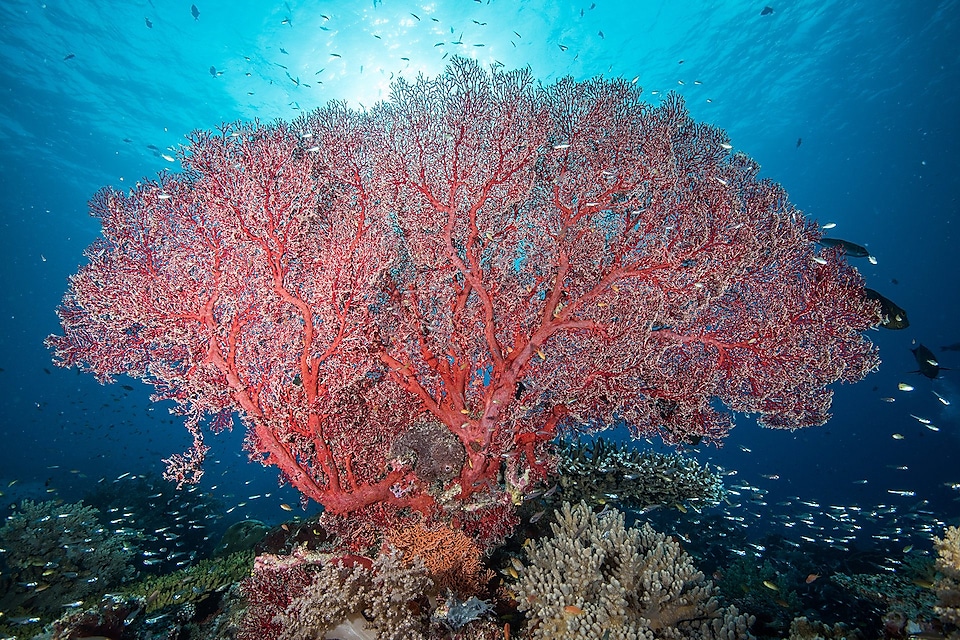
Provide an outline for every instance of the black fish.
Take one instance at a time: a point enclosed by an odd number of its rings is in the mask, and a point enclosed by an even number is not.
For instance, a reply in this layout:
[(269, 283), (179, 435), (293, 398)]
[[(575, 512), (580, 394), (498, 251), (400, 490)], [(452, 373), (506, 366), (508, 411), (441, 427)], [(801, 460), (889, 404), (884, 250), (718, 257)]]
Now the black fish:
[(865, 287), (865, 294), (868, 299), (879, 301), (881, 308), (881, 326), (888, 329), (895, 330), (903, 329), (908, 327), (909, 323), (906, 312), (900, 307), (874, 290)]
[(217, 71), (214, 65), (209, 68), (209, 73), (214, 77), (218, 76), (217, 75)]
[(946, 369), (940, 366), (932, 351), (922, 344), (918, 344), (917, 348), (911, 350), (920, 367), (917, 372), (931, 379), (937, 378), (941, 369)]
[(797, 137), (799, 138), (797, 140), (796, 147), (798, 148), (801, 146), (802, 142), (802, 138)]
[(149, 18), (145, 17), (145, 23), (147, 28), (151, 28), (153, 27), (153, 23), (151, 22)]
[(840, 247), (846, 255), (852, 257), (867, 257), (871, 254), (865, 247), (842, 239), (828, 238), (824, 237), (817, 242), (824, 247)]
[(195, 20), (198, 20), (200, 13), (196, 5), (192, 3), (191, 8), (191, 13)]
[(960, 351), (960, 342), (956, 342), (945, 346), (941, 346), (941, 350), (946, 351)]
[(765, 6), (759, 15), (763, 16), (772, 14), (774, 12), (773, 8), (769, 6)]
[(75, 54), (71, 53), (69, 54), (67, 54), (63, 59), (64, 61), (69, 60), (75, 58)]

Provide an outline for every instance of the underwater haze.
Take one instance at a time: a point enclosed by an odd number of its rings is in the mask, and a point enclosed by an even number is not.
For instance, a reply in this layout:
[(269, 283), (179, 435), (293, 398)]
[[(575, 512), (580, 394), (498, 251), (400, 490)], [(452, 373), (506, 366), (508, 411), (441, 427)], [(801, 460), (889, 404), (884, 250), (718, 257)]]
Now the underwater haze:
[[(803, 505), (841, 506), (890, 513), (923, 513), (938, 525), (931, 530), (901, 532), (903, 541), (930, 547), (929, 536), (960, 517), (960, 331), (956, 259), (960, 249), (960, 1), (797, 0), (653, 1), (644, 0), (371, 2), (214, 0), (78, 1), (4, 0), (0, 5), (0, 188), (2, 199), (0, 378), (4, 405), (0, 420), (0, 507), (27, 498), (77, 500), (99, 485), (132, 475), (158, 475), (166, 458), (191, 444), (181, 418), (150, 402), (148, 386), (126, 378), (102, 387), (92, 376), (54, 366), (43, 339), (60, 330), (55, 310), (100, 226), (87, 212), (86, 202), (102, 185), (125, 188), (162, 171), (179, 171), (176, 152), (189, 132), (239, 120), (291, 120), (334, 99), (365, 109), (388, 96), (392, 78), (440, 74), (453, 54), (475, 59), (485, 67), (527, 68), (544, 84), (562, 78), (621, 77), (636, 81), (651, 104), (673, 91), (683, 96), (692, 118), (726, 130), (735, 148), (762, 165), (762, 175), (783, 185), (795, 205), (828, 229), (825, 234), (864, 246), (873, 259), (849, 257), (872, 287), (908, 312), (909, 328), (871, 331), (883, 364), (860, 384), (836, 386), (832, 418), (825, 426), (791, 432), (762, 429), (743, 415), (722, 448), (698, 447), (687, 451), (727, 469), (729, 485), (764, 497), (741, 507), (748, 522), (823, 537), (823, 525), (797, 525)], [(209, 437), (210, 453), (201, 487), (229, 507), (231, 519), (253, 516), (274, 523), (290, 516), (280, 505), (298, 505), (299, 496), (290, 487), (278, 487), (276, 470), (247, 462), (240, 430)], [(934, 380), (921, 374), (911, 349), (929, 347), (942, 370)]]

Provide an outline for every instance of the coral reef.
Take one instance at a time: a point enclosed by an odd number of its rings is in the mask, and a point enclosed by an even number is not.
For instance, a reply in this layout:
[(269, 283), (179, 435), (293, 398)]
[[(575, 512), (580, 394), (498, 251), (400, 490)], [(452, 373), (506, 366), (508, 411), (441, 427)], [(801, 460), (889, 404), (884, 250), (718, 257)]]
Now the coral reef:
[(21, 610), (35, 616), (60, 616), (66, 602), (80, 601), (134, 577), (137, 569), (131, 564), (137, 551), (136, 545), (141, 536), (139, 531), (127, 529), (112, 533), (99, 522), (100, 511), (81, 503), (36, 502), (24, 500), (17, 511), (9, 516), (0, 531), (0, 546), (3, 550), (7, 570), (0, 585), (0, 610), (7, 611)]
[(238, 640), (269, 640), (279, 638), (282, 631), (282, 625), (275, 620), (314, 580), (314, 574), (320, 570), (327, 556), (301, 547), (295, 547), (289, 555), (264, 554), (256, 557), (251, 575), (242, 581), (240, 589), (247, 605), (245, 613), (239, 625)]
[[(46, 339), (57, 365), (91, 372), (104, 383), (124, 373), (154, 387), (153, 401), (173, 402), (194, 442), (187, 453), (170, 456), (166, 476), (181, 485), (198, 481), (208, 449), (202, 435), (242, 423), (251, 459), (278, 468), (283, 481), (333, 514), (379, 517), (373, 506), (443, 518), (453, 526), (479, 510), (497, 509), (495, 518), (477, 518), (480, 532), (499, 533), (512, 486), (502, 476), (540, 481), (554, 468), (550, 448), (558, 430), (597, 431), (625, 423), (635, 438), (659, 436), (666, 445), (721, 441), (733, 425), (732, 413), (754, 414), (763, 427), (794, 429), (826, 423), (835, 381), (859, 381), (879, 365), (878, 349), (862, 334), (880, 322), (880, 304), (866, 297), (863, 278), (836, 250), (813, 253), (821, 232), (747, 156), (732, 150), (727, 133), (693, 121), (679, 94), (668, 95), (655, 106), (641, 100), (641, 88), (623, 78), (537, 82), (530, 70), (485, 69), (477, 60), (455, 55), (436, 77), (394, 78), (388, 98), (369, 109), (355, 110), (335, 101), (291, 123), (235, 123), (192, 133), (178, 155), (181, 170), (122, 189), (103, 188), (90, 199), (90, 211), (103, 227), (58, 309), (63, 333)], [(450, 433), (436, 456), (408, 429), (428, 413)], [(447, 476), (458, 494), (444, 503), (433, 493)]]
[(847, 625), (840, 623), (829, 625), (819, 622), (809, 620), (805, 617), (798, 617), (791, 622), (789, 633), (789, 640), (861, 640), (865, 637), (856, 629), (852, 629)]
[(841, 587), (851, 591), (858, 596), (882, 605), (885, 609), (883, 624), (887, 629), (897, 627), (904, 628), (909, 621), (926, 620), (933, 618), (934, 594), (927, 588), (920, 586), (910, 574), (903, 573), (877, 574), (866, 573), (849, 575), (836, 573), (831, 576), (831, 580)]
[(590, 444), (571, 443), (562, 447), (559, 453), (558, 482), (564, 499), (575, 503), (582, 500), (590, 504), (616, 503), (626, 508), (645, 508), (658, 505), (671, 506), (689, 504), (701, 506), (714, 505), (722, 500), (725, 494), (720, 474), (708, 465), (701, 465), (697, 460), (677, 454), (664, 454), (648, 451), (640, 452), (626, 444), (618, 446), (599, 438)]
[(145, 612), (151, 613), (167, 606), (199, 601), (213, 592), (224, 590), (249, 574), (254, 558), (253, 551), (241, 551), (228, 556), (202, 560), (195, 565), (165, 575), (153, 576), (129, 585), (123, 592), (133, 595), (143, 597)]
[(960, 528), (951, 526), (946, 528), (943, 539), (934, 537), (934, 544), (938, 554), (936, 562), (936, 567), (939, 573), (932, 587), (937, 596), (938, 601), (934, 608), (942, 623), (960, 626)]
[(63, 640), (107, 638), (122, 638), (126, 639), (134, 637), (129, 628), (131, 622), (139, 616), (143, 608), (143, 598), (108, 595), (102, 598), (96, 605), (85, 610), (67, 613), (51, 625), (49, 637), (52, 640)]
[(422, 631), (426, 623), (421, 607), (417, 603), (431, 584), (427, 574), (426, 566), (420, 558), (410, 563), (401, 562), (400, 554), (393, 550), (379, 556), (370, 564), (342, 559), (323, 563), (312, 575), (313, 581), (272, 620), (282, 629), (276, 637), (281, 640), (296, 640), (320, 637), (344, 624), (353, 628), (355, 635), (367, 627), (376, 634), (369, 636), (384, 640), (418, 639), (424, 637)]
[(489, 604), (474, 597), (463, 601), (451, 592), (433, 611), (435, 588), (424, 557), (415, 555), (408, 559), (401, 550), (388, 546), (375, 558), (347, 555), (338, 556), (298, 548), (289, 556), (264, 555), (256, 557), (253, 575), (243, 582), (243, 591), (248, 600), (248, 608), (238, 637), (242, 640), (304, 640), (324, 637), (381, 640), (424, 640), (428, 638), (498, 638), (496, 624), (482, 618), (492, 609)]
[(689, 555), (682, 551), (678, 543), (644, 525), (640, 528), (625, 528), (623, 514), (613, 509), (596, 515), (584, 501), (574, 508), (566, 502), (556, 514), (556, 523), (551, 523), (553, 536), (531, 544), (527, 549), (528, 562), (520, 572), (515, 589), (519, 608), (528, 613), (530, 637), (556, 640), (578, 638), (604, 640), (669, 638), (751, 638), (748, 629), (753, 617), (739, 614), (735, 607), (720, 607), (715, 586), (696, 570)]

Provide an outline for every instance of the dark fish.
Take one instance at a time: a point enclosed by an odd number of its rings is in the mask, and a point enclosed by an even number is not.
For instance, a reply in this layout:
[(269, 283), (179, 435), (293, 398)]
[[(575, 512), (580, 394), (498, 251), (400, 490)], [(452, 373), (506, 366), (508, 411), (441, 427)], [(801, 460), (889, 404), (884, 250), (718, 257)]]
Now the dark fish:
[(773, 13), (774, 12), (773, 8), (769, 6), (765, 6), (762, 10), (760, 14), (762, 16), (769, 15)]
[(153, 27), (153, 23), (151, 22), (149, 18), (145, 17), (145, 23), (147, 28), (151, 28)]
[(881, 308), (881, 326), (888, 329), (895, 330), (903, 329), (909, 326), (909, 322), (905, 310), (877, 292), (869, 288), (865, 288), (865, 294), (868, 299), (879, 301)]
[(937, 378), (941, 369), (946, 369), (940, 366), (932, 351), (920, 343), (917, 347), (911, 350), (920, 367), (917, 372), (931, 379)]
[(824, 237), (819, 240), (819, 245), (827, 247), (840, 247), (846, 255), (852, 257), (867, 257), (871, 254), (865, 247), (842, 239), (828, 238)]
[(192, 3), (191, 8), (191, 13), (195, 20), (198, 20), (200, 13), (196, 5)]
[(69, 60), (75, 58), (75, 54), (71, 53), (69, 54), (67, 54), (63, 59), (64, 61)]
[(214, 77), (218, 76), (217, 75), (217, 71), (214, 65), (209, 68), (209, 73)]
[(799, 138), (797, 140), (796, 147), (798, 148), (801, 146), (802, 142), (802, 138), (797, 137)]
[(289, 54), (284, 48), (280, 47), (279, 50), (282, 54), (284, 54), (289, 55)]
[(956, 342), (945, 346), (941, 346), (941, 350), (946, 351), (960, 351), (960, 342)]

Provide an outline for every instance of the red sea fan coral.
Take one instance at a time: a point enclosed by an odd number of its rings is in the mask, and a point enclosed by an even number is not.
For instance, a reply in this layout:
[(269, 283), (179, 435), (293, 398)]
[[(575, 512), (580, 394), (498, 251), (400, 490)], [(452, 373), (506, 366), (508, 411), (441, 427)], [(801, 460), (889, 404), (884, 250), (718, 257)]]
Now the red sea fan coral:
[[(482, 520), (484, 509), (501, 509), (554, 468), (547, 443), (564, 429), (594, 431), (625, 421), (636, 436), (660, 435), (668, 443), (720, 440), (733, 424), (728, 410), (756, 413), (767, 426), (795, 429), (827, 420), (833, 381), (857, 381), (878, 364), (877, 352), (862, 332), (878, 321), (877, 303), (865, 299), (861, 277), (834, 252), (814, 255), (818, 232), (746, 155), (731, 153), (723, 131), (691, 121), (678, 96), (653, 107), (640, 101), (640, 88), (620, 78), (538, 85), (528, 71), (485, 71), (474, 62), (457, 57), (439, 77), (394, 82), (390, 99), (362, 112), (335, 102), (291, 124), (240, 124), (194, 134), (181, 159), (185, 172), (140, 183), (128, 193), (105, 188), (91, 200), (91, 211), (102, 223), (104, 236), (92, 245), (59, 310), (63, 333), (48, 339), (58, 363), (91, 371), (104, 381), (122, 372), (155, 385), (155, 398), (175, 401), (195, 439), (191, 453), (171, 458), (171, 478), (195, 481), (203, 458), (202, 419), (213, 415), (219, 428), (234, 411), (246, 427), (251, 458), (279, 467), (284, 479), (335, 515), (379, 506), (465, 522)], [(448, 432), (443, 460), (424, 460), (392, 446), (413, 425), (427, 418)]]

